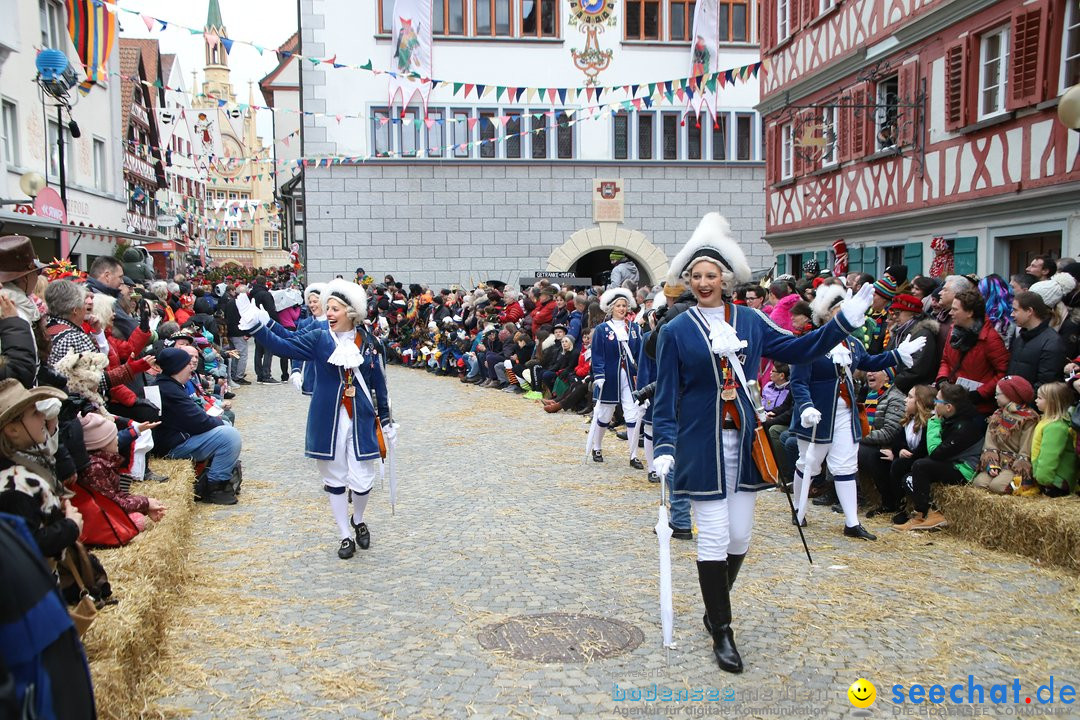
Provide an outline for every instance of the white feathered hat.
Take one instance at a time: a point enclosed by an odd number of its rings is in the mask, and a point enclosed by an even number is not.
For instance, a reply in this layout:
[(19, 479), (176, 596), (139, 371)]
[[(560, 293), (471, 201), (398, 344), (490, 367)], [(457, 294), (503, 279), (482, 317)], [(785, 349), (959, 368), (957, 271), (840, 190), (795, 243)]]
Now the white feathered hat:
[(321, 299), (324, 309), (329, 298), (334, 298), (344, 303), (353, 309), (358, 315), (357, 321), (363, 321), (367, 316), (367, 294), (360, 285), (336, 278), (325, 284), (321, 294)]
[(817, 288), (814, 299), (811, 303), (812, 318), (817, 325), (823, 325), (830, 320), (830, 314), (834, 306), (844, 300), (847, 295), (847, 290), (839, 285), (831, 284), (829, 285), (822, 285)]
[(606, 313), (610, 312), (612, 304), (621, 297), (627, 301), (629, 310), (635, 309), (637, 305), (633, 295), (630, 291), (624, 288), (613, 288), (604, 292), (600, 299), (600, 309)]
[(751, 271), (743, 251), (732, 236), (728, 221), (720, 213), (712, 212), (704, 216), (690, 239), (672, 260), (667, 280), (668, 285), (675, 286), (681, 284), (683, 274), (700, 260), (707, 260), (721, 267), (722, 272), (732, 276), (736, 284), (749, 282), (751, 278)]
[(320, 298), (326, 287), (326, 283), (312, 283), (307, 286), (304, 291), (304, 297), (307, 298), (312, 294), (319, 294)]

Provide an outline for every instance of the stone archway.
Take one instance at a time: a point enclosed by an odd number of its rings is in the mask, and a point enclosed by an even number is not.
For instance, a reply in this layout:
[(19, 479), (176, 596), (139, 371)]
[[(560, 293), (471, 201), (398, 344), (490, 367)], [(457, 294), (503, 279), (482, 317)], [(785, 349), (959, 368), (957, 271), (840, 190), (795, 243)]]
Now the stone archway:
[(581, 229), (573, 233), (565, 243), (554, 250), (549, 256), (546, 270), (550, 272), (569, 272), (582, 256), (599, 249), (608, 248), (621, 250), (637, 262), (642, 270), (648, 275), (648, 281), (654, 285), (660, 283), (667, 275), (669, 266), (667, 257), (661, 250), (650, 242), (644, 234), (639, 231), (621, 227), (616, 223), (605, 222), (589, 228)]

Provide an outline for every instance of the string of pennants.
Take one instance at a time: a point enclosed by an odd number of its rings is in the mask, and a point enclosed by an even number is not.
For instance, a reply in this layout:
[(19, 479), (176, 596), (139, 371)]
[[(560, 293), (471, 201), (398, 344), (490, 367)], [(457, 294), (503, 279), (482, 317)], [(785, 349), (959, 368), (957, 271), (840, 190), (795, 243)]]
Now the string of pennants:
[(604, 86), (551, 87), (527, 86), (512, 86), (424, 77), (415, 73), (400, 73), (375, 69), (370, 59), (359, 65), (338, 62), (336, 53), (329, 57), (317, 57), (268, 47), (249, 41), (224, 37), (208, 31), (164, 20), (143, 12), (122, 7), (108, 0), (93, 0), (93, 4), (101, 6), (113, 13), (120, 12), (139, 17), (151, 32), (156, 28), (163, 31), (169, 28), (188, 31), (191, 35), (202, 35), (212, 48), (220, 43), (229, 54), (236, 43), (252, 47), (261, 55), (266, 51), (275, 52), (282, 60), (291, 58), (309, 62), (314, 66), (325, 65), (335, 69), (359, 70), (395, 78), (405, 78), (431, 84), (433, 90), (439, 87), (450, 87), (454, 95), (467, 99), (473, 94), (476, 99), (487, 98), (494, 94), (497, 102), (505, 94), (510, 102), (519, 102), (523, 94), (527, 99), (538, 96), (554, 103), (556, 96), (563, 105), (569, 100), (576, 103), (584, 94), (587, 102), (600, 101), (604, 94), (622, 91), (634, 99), (643, 87), (650, 98), (658, 92), (671, 94), (679, 90), (690, 97), (701, 87), (713, 92), (729, 84), (756, 76), (762, 66), (762, 62), (703, 75), (690, 76), (653, 82)]

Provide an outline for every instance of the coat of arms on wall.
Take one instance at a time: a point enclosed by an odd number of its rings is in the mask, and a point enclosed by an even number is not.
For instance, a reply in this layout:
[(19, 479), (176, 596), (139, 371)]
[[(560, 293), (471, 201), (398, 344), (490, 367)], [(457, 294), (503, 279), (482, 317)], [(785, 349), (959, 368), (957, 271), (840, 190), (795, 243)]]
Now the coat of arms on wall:
[(587, 36), (584, 50), (570, 49), (576, 67), (586, 75), (585, 85), (590, 86), (595, 85), (598, 74), (608, 68), (613, 56), (613, 49), (601, 50), (599, 46), (598, 35), (604, 32), (605, 27), (615, 27), (615, 0), (569, 0), (570, 10), (570, 25), (579, 25), (579, 30)]

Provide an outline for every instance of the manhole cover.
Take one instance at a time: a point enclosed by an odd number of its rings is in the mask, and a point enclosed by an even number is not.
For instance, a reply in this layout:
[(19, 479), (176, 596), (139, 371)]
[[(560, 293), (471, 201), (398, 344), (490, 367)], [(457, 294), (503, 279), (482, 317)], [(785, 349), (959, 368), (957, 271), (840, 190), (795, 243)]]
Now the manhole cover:
[(490, 626), (478, 635), (479, 644), (486, 649), (505, 653), (516, 659), (529, 660), (548, 663), (568, 663), (612, 657), (634, 650), (643, 640), (645, 635), (637, 627), (623, 622), (594, 616), (563, 613), (552, 613), (518, 617)]

